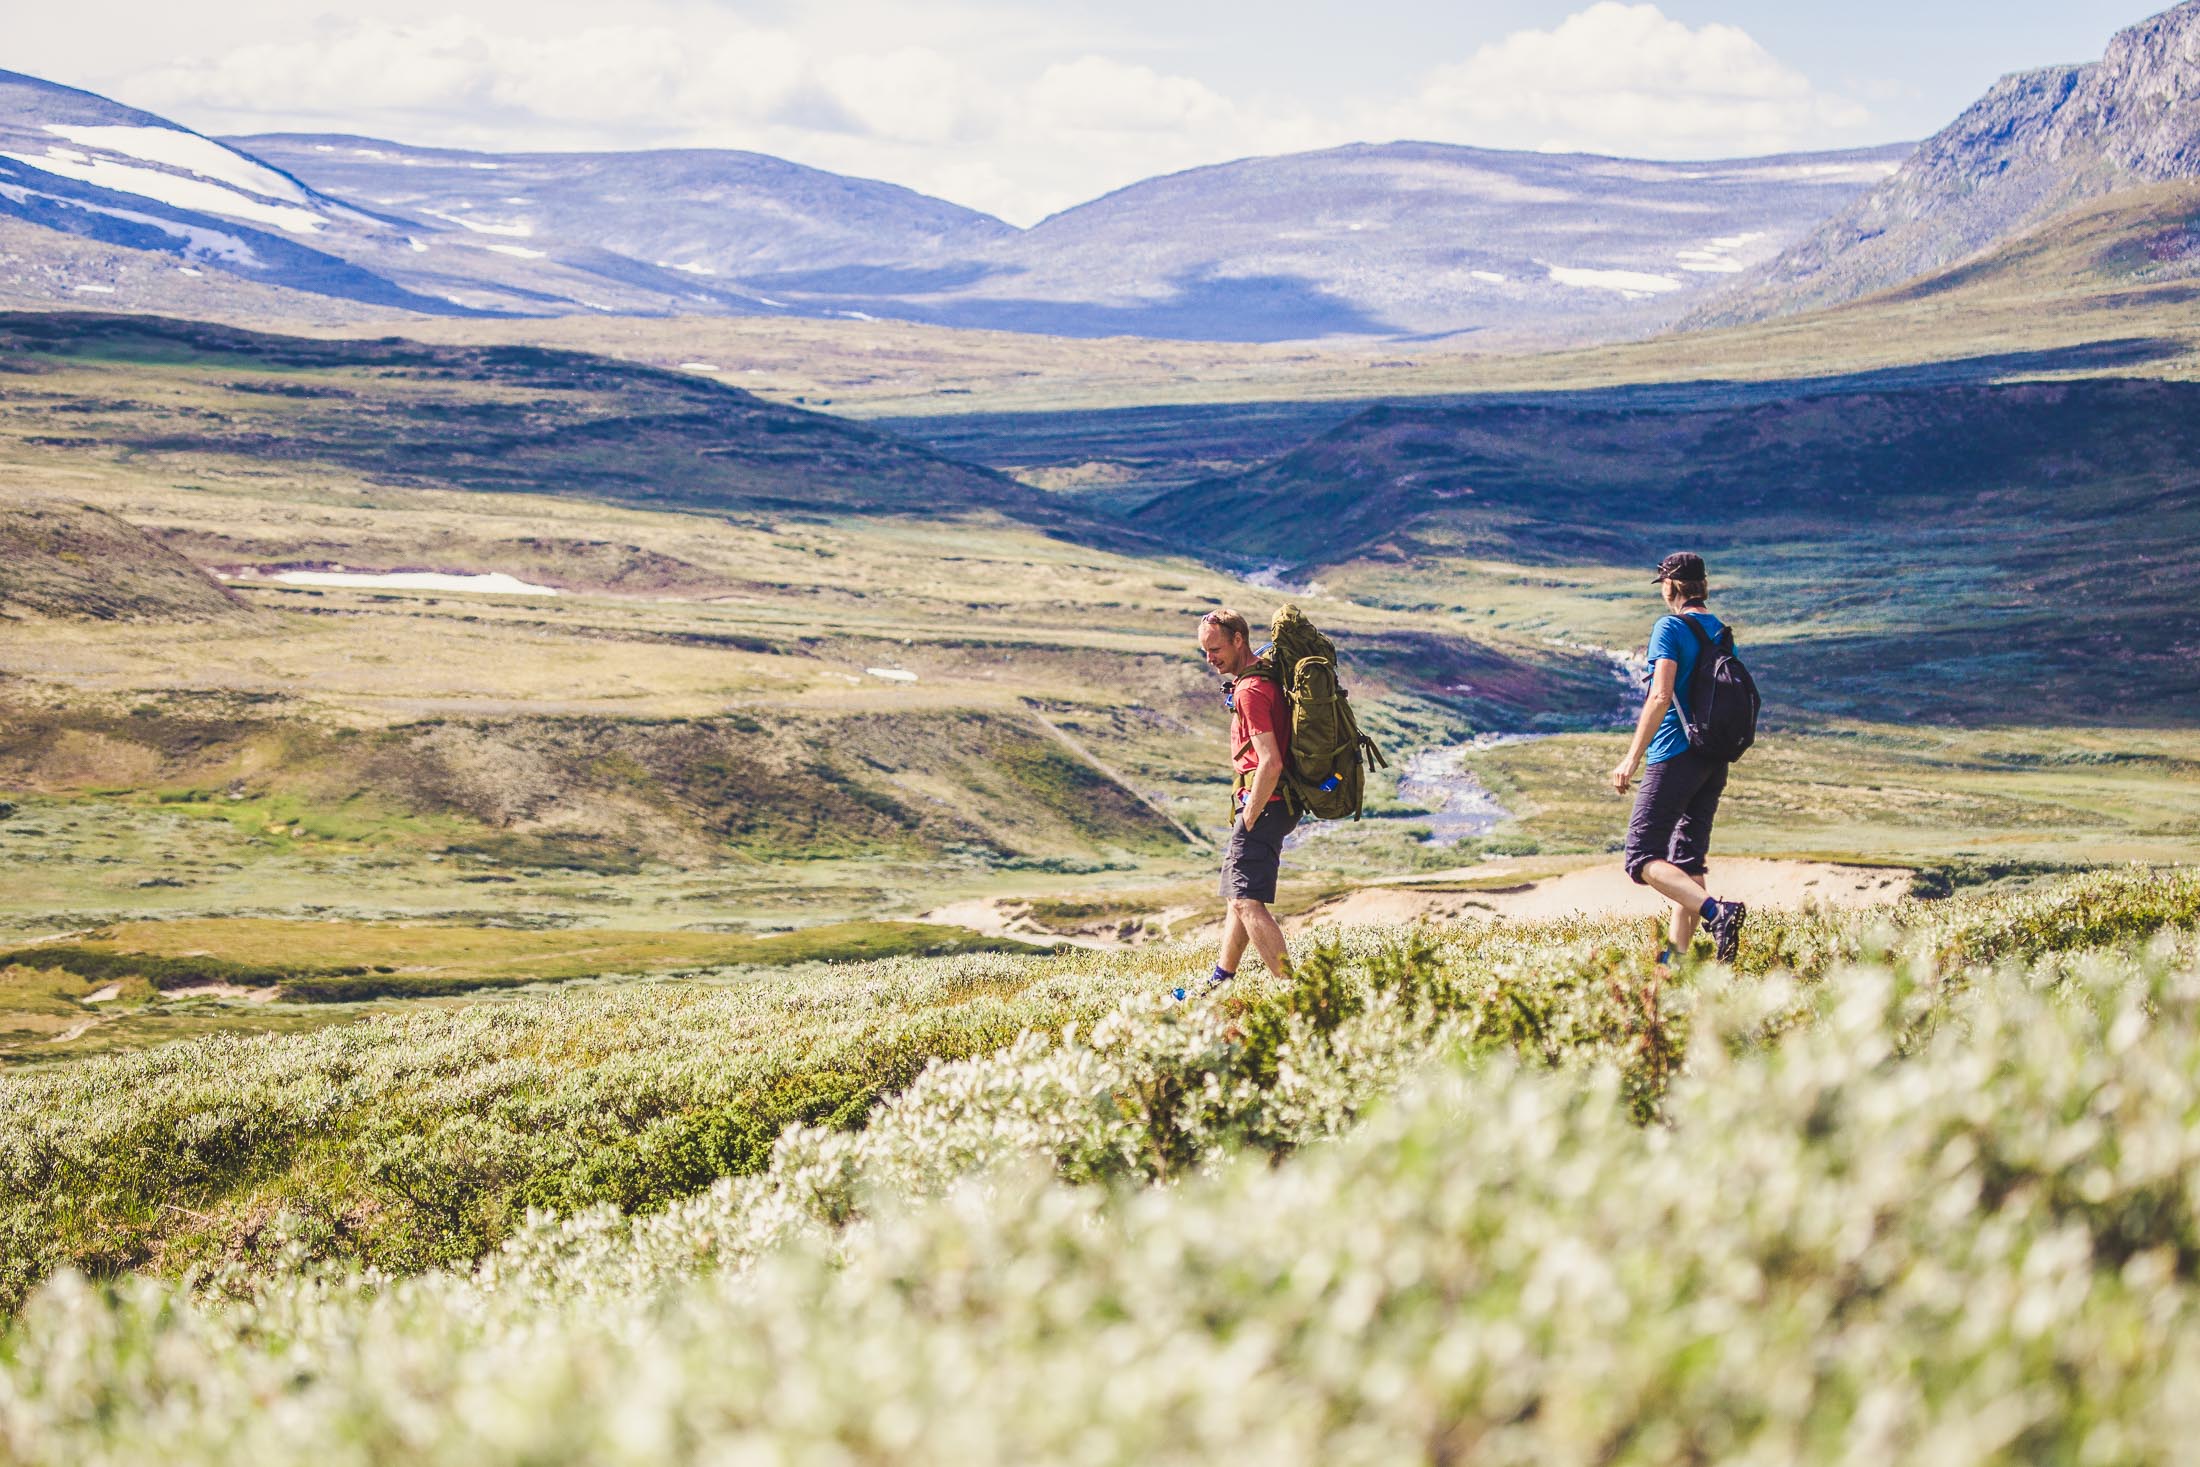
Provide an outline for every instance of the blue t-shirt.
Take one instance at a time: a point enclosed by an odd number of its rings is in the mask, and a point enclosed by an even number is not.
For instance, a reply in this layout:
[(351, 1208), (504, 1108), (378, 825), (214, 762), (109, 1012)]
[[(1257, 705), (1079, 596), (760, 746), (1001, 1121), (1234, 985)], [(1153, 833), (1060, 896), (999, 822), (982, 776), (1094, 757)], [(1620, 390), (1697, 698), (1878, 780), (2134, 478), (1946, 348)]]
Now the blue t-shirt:
[[(1689, 741), (1678, 707), (1689, 695), (1692, 679), (1701, 651), (1700, 644), (1678, 615), (1662, 616), (1653, 628), (1647, 653), (1653, 676), (1657, 661), (1670, 659), (1676, 663), (1675, 705), (1669, 709), (1655, 733), (1646, 755), (1646, 764), (1659, 764), (1688, 751)], [(1692, 612), (1707, 635), (1715, 638), (1724, 625), (1709, 612)]]

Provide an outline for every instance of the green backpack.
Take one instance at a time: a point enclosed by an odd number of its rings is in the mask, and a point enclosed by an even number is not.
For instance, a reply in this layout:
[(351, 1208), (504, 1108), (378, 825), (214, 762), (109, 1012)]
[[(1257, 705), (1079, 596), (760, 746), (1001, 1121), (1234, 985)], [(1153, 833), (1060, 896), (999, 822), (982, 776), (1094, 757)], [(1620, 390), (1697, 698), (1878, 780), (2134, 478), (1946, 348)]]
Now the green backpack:
[(1345, 690), (1337, 683), (1335, 647), (1295, 605), (1286, 605), (1276, 612), (1271, 628), (1273, 642), (1246, 676), (1265, 676), (1282, 688), (1289, 706), (1288, 754), (1281, 785), (1295, 813), (1322, 819), (1361, 818), (1367, 767), (1387, 768), (1387, 761), (1373, 741), (1360, 733)]

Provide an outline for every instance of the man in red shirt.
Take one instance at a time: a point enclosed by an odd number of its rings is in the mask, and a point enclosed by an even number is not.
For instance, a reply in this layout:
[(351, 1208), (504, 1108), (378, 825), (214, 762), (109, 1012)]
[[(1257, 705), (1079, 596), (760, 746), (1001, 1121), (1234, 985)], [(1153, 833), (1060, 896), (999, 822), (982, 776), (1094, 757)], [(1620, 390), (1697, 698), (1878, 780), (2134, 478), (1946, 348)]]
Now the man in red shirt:
[(1250, 645), (1250, 629), (1245, 617), (1234, 611), (1220, 608), (1201, 617), (1198, 643), (1209, 665), (1225, 678), (1226, 699), (1232, 710), (1231, 743), (1234, 768), (1233, 821), (1222, 868), (1221, 893), (1228, 905), (1220, 958), (1208, 983), (1209, 990), (1232, 979), (1249, 941), (1273, 974), (1287, 977), (1289, 962), (1285, 939), (1267, 905), (1275, 900), (1282, 844), (1299, 820), (1280, 788), (1289, 735), (1288, 709), (1283, 691), (1272, 677), (1252, 672), (1258, 660)]

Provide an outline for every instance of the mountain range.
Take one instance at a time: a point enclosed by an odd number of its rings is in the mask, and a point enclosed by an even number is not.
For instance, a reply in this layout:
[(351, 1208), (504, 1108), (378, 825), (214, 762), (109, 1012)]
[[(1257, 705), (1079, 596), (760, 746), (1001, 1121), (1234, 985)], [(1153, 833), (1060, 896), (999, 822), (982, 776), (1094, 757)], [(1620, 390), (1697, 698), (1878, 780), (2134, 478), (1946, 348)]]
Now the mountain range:
[[(482, 154), (347, 135), (273, 134), (215, 140), (107, 98), (0, 71), (0, 305), (97, 304), (157, 311), (225, 306), (229, 317), (441, 315), (722, 315), (881, 318), (1051, 334), (1233, 341), (1453, 337), (1492, 347), (1538, 348), (1753, 321), (1867, 295), (1968, 260), (2073, 207), (2133, 188), (2200, 177), (2200, 0), (2190, 0), (2116, 36), (2103, 60), (2010, 76), (1925, 145), (1684, 164), (1401, 142), (1241, 160), (1143, 181), (1024, 228), (903, 188), (735, 150)], [(176, 306), (181, 281), (195, 281), (193, 302)]]
[(18, 268), (0, 286), (15, 305), (68, 297), (158, 310), (161, 272), (212, 273), (362, 306), (438, 314), (703, 314), (880, 317), (1071, 335), (1131, 335), (1243, 341), (1477, 333), (1492, 340), (1550, 342), (1641, 335), (1672, 323), (1717, 285), (1773, 254), (1894, 170), (1904, 147), (1697, 164), (1505, 152), (1410, 142), (1243, 160), (1142, 182), (1020, 230), (990, 216), (888, 184), (844, 177), (761, 155), (712, 149), (582, 154), (481, 153), (409, 146), (361, 136), (277, 134), (216, 140), (104, 98), (15, 73), (0, 73), (0, 216), (91, 245), (41, 274)]
[(840, 270), (772, 281), (776, 290), (896, 294), (862, 309), (958, 324), (1082, 334), (1267, 340), (1330, 336), (1431, 336), (1464, 333), (1544, 342), (1647, 334), (1678, 319), (1693, 302), (1893, 171), (1906, 147), (1708, 163), (1647, 162), (1589, 156), (1498, 152), (1430, 143), (1402, 142), (1251, 159), (1143, 181), (969, 252), (966, 279), (902, 280)]

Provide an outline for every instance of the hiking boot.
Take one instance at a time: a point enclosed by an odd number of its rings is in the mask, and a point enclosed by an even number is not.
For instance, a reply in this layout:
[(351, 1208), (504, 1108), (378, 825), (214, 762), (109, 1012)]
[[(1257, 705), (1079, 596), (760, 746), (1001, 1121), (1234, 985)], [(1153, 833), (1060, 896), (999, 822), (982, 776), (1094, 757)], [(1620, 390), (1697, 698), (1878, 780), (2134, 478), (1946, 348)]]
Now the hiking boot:
[(1209, 976), (1203, 983), (1192, 986), (1180, 986), (1172, 989), (1172, 996), (1175, 1001), (1180, 1003), (1184, 1002), (1196, 992), (1200, 996), (1211, 995), (1235, 979), (1233, 974), (1226, 976), (1217, 973)]
[(1717, 917), (1706, 921), (1705, 928), (1714, 940), (1716, 961), (1732, 964), (1738, 956), (1740, 935), (1747, 915), (1747, 906), (1740, 902), (1721, 902)]

